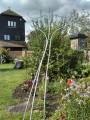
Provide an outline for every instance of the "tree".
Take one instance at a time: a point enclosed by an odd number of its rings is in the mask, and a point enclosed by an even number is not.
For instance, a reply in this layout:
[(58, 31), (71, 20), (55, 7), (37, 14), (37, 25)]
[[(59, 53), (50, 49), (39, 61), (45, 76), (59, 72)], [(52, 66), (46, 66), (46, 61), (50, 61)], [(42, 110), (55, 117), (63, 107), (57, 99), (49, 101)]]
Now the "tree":
[[(79, 14), (78, 12), (74, 10), (71, 14), (70, 17), (60, 18), (59, 17), (59, 21), (56, 21), (56, 19), (54, 19), (54, 15), (49, 13), (49, 16), (47, 17), (42, 17), (42, 14), (39, 20), (38, 18), (36, 21), (33, 21), (34, 31), (30, 32), (28, 36), (28, 41), (29, 39), (28, 45), (30, 50), (34, 52), (33, 53), (31, 59), (36, 63), (32, 65), (36, 67), (34, 68), (37, 69), (38, 65), (43, 53), (42, 51), (44, 50), (45, 46), (46, 39), (45, 36), (46, 34), (49, 43), (47, 49), (44, 61), (43, 62), (42, 71), (44, 74), (46, 67), (46, 63), (47, 63), (50, 40), (51, 38), (51, 52), (50, 56), (49, 71), (48, 69), (49, 75), (48, 73), (50, 81), (51, 80), (59, 78), (57, 77), (62, 77), (66, 79), (72, 77), (73, 75), (76, 77), (82, 77), (80, 76), (78, 76), (78, 72), (81, 75), (82, 73), (82, 67), (83, 69), (82, 63), (84, 58), (83, 57), (84, 55), (82, 51), (78, 51), (78, 50), (75, 51), (71, 50), (70, 45), (70, 34), (76, 33), (79, 32), (79, 33), (88, 32), (89, 29), (88, 24), (90, 21), (87, 16), (86, 13)], [(54, 32), (56, 33), (51, 37)], [(43, 33), (44, 31), (45, 35)], [(86, 22), (87, 20), (87, 24)]]

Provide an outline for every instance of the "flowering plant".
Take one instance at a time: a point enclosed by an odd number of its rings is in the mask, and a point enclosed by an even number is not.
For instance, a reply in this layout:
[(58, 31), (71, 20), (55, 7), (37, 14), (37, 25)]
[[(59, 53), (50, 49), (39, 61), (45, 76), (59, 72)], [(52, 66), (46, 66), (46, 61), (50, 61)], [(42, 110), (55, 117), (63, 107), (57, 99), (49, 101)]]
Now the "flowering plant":
[(26, 80), (22, 83), (21, 87), (22, 91), (29, 92), (32, 86), (32, 82), (30, 80)]
[(83, 81), (81, 82), (74, 82), (74, 81), (70, 79), (68, 80), (68, 84), (67, 86), (64, 90), (61, 96), (62, 96), (62, 101), (64, 110), (68, 112), (66, 113), (68, 116), (68, 120), (71, 120), (72, 117), (72, 119), (76, 119), (78, 120), (84, 118), (82, 119), (90, 118), (90, 115), (88, 114), (90, 111), (90, 107), (89, 109), (90, 103), (90, 84), (89, 80), (88, 82)]
[(75, 82), (71, 79), (68, 79), (68, 83), (69, 85)]
[(62, 95), (62, 99), (69, 100), (70, 100), (71, 96), (75, 98), (74, 100), (78, 101), (77, 100), (78, 98), (79, 103), (81, 103), (79, 102), (83, 100), (84, 103), (84, 100), (90, 98), (90, 82), (85, 83), (87, 82), (78, 83), (80, 82), (77, 83), (72, 80), (68, 80), (68, 82), (69, 86), (65, 89), (64, 88), (64, 93), (66, 94)]

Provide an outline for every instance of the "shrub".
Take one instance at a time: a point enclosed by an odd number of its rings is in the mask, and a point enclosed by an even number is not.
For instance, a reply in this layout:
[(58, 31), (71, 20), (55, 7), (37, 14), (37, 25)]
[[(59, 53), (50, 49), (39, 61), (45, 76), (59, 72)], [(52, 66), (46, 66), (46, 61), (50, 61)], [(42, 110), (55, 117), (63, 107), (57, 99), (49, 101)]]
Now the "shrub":
[(3, 57), (3, 59), (2, 63), (8, 63), (12, 61), (12, 59), (9, 55), (9, 53), (10, 49), (8, 49), (0, 48), (0, 53)]

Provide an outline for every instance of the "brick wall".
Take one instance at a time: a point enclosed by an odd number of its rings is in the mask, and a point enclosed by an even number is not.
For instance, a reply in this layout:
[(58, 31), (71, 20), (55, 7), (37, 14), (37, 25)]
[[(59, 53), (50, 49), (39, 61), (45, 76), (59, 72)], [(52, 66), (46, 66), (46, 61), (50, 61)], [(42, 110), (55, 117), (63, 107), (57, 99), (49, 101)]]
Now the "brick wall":
[(16, 58), (22, 56), (24, 57), (26, 54), (25, 50), (21, 50), (23, 51), (10, 51), (9, 54), (12, 58)]

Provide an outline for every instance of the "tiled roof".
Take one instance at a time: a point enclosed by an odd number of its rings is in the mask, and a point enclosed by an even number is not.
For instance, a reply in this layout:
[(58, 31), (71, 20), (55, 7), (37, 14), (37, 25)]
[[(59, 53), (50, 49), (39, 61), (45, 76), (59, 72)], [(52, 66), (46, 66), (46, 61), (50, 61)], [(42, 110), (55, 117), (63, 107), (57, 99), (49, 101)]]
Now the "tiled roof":
[(1, 15), (8, 15), (20, 17), (23, 17), (10, 9), (7, 9), (7, 10), (1, 13)]
[(0, 41), (0, 47), (27, 47), (26, 42), (22, 41)]

